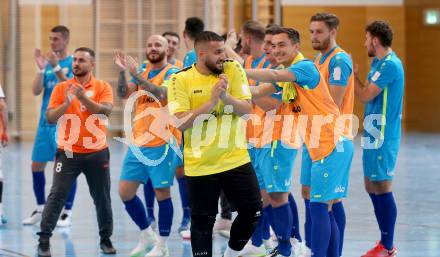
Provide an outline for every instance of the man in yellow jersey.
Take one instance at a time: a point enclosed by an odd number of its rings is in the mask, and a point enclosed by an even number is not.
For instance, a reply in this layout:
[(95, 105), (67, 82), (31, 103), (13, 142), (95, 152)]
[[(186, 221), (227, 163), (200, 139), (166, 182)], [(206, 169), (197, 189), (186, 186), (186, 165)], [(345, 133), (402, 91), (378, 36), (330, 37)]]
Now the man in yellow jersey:
[(162, 36), (166, 38), (168, 42), (168, 46), (167, 61), (171, 64), (178, 68), (183, 68), (183, 62), (175, 57), (177, 57), (177, 56), (180, 44), (180, 35), (175, 32), (171, 31), (167, 31), (162, 34)]
[[(310, 24), (310, 32), (313, 49), (320, 51), (315, 60), (315, 62), (329, 87), (329, 90), (333, 100), (339, 108), (341, 115), (347, 116), (347, 130), (343, 133), (348, 139), (352, 138), (351, 132), (353, 110), (354, 80), (352, 69), (352, 62), (350, 56), (337, 45), (336, 38), (339, 24), (339, 20), (336, 15), (328, 13), (317, 13), (311, 17)], [(306, 146), (303, 146), (301, 173), (302, 192), (305, 204), (305, 214), (306, 220), (304, 225), (306, 244), (310, 249), (310, 232), (311, 228), (310, 203), (310, 191), (311, 169), (312, 162), (308, 153)], [(342, 255), (345, 225), (345, 213), (342, 201), (337, 201), (332, 207), (332, 211), (339, 229), (340, 235), (340, 248), (338, 257)]]
[[(299, 50), (299, 34), (296, 30), (289, 28), (281, 28), (272, 38), (274, 53), (278, 61), (287, 64), (292, 63), (288, 68), (277, 70), (246, 70), (248, 76), (262, 82), (290, 82), (292, 83), (266, 84), (254, 88), (252, 95), (256, 97), (272, 94), (279, 90), (283, 90), (282, 101), (292, 104), (292, 111), (296, 117), (295, 123), (299, 128), (299, 134), (306, 145), (312, 160), (311, 176), (311, 209), (312, 223), (311, 244), (313, 256), (323, 257), (328, 256), (338, 256), (339, 242), (339, 231), (331, 211), (334, 201), (347, 196), (348, 172), (351, 163), (353, 152), (353, 145), (351, 141), (341, 138), (342, 130), (338, 125), (339, 111), (330, 94), (328, 87), (314, 63), (301, 57)], [(276, 249), (269, 256), (287, 256), (283, 249)], [(302, 120), (306, 120), (306, 124), (301, 124)], [(289, 124), (285, 123), (282, 130)]]
[[(151, 96), (145, 95), (136, 98), (135, 107), (136, 115), (131, 133), (129, 147), (123, 163), (119, 187), (119, 193), (129, 215), (141, 231), (138, 245), (133, 249), (130, 256), (138, 256), (147, 252), (146, 256), (169, 256), (167, 241), (170, 234), (173, 215), (173, 207), (169, 188), (173, 185), (175, 171), (178, 164), (178, 157), (170, 145), (176, 143), (170, 133), (156, 131), (155, 128), (160, 121), (167, 118), (155, 115), (162, 105), (156, 101), (166, 100), (166, 89), (160, 86), (166, 83), (171, 74), (179, 70), (167, 62), (166, 55), (168, 44), (166, 39), (159, 35), (153, 35), (148, 38), (146, 47), (148, 64), (146, 68), (139, 71), (133, 58), (116, 53), (115, 62), (123, 71), (128, 68), (133, 78), (128, 84), (124, 78), (119, 78), (118, 92), (119, 96), (127, 98), (146, 91), (150, 92), (156, 99)], [(157, 240), (154, 232), (146, 215), (145, 209), (141, 201), (136, 195), (137, 190), (140, 184), (145, 184), (150, 179), (158, 202), (159, 210), (159, 236)], [(164, 159), (156, 163), (144, 161), (144, 156), (150, 160), (159, 160), (163, 157)], [(144, 115), (143, 112), (150, 112), (151, 114)], [(180, 131), (176, 137), (180, 137)]]
[(198, 35), (195, 40), (195, 48), (197, 55), (197, 63), (182, 70), (172, 77), (168, 89), (169, 111), (182, 121), (178, 128), (184, 131), (184, 168), (188, 186), (188, 192), (191, 210), (191, 239), (193, 256), (212, 256), (212, 231), (218, 209), (218, 199), (222, 189), (232, 207), (238, 214), (232, 225), (229, 243), (224, 255), (226, 257), (237, 257), (252, 234), (260, 216), (261, 208), (261, 197), (259, 192), (258, 183), (248, 155), (242, 121), (239, 116), (251, 113), (251, 97), (247, 79), (239, 62), (226, 60), (224, 41), (222, 37), (213, 32), (205, 31)]

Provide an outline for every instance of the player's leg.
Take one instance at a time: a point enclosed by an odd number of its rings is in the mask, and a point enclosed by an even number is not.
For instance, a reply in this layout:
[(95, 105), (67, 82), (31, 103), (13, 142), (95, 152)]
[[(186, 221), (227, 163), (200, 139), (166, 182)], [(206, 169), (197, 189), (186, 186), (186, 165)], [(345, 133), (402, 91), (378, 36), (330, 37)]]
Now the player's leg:
[[(266, 154), (264, 155), (265, 163), (264, 169), (266, 174), (265, 179), (266, 189), (269, 194), (270, 202), (272, 208), (273, 224), (273, 228), (278, 239), (278, 246), (276, 250), (280, 256), (290, 256), (292, 249), (292, 245), (291, 238), (294, 216), (298, 217), (297, 211), (295, 208), (296, 214), (292, 213), (292, 209), (289, 200), (291, 185), (293, 167), (297, 152), (297, 150), (288, 148), (278, 141), (274, 141), (271, 148), (266, 150)], [(299, 249), (293, 249), (295, 251), (299, 251)]]
[[(311, 187), (311, 201), (310, 205), (312, 221), (311, 238), (311, 243), (313, 256), (322, 257), (340, 257), (340, 236), (338, 227), (332, 211), (332, 204), (338, 199), (346, 198), (348, 191), (349, 172), (353, 156), (353, 143), (349, 140), (338, 141), (338, 145), (329, 156), (321, 160), (313, 162), (312, 166)], [(341, 147), (344, 151), (338, 151)]]
[(110, 192), (110, 171), (109, 167), (110, 157), (108, 148), (92, 153), (86, 155), (82, 161), (81, 166), (89, 187), (89, 191), (94, 203), (96, 209), (100, 240), (100, 247), (104, 254), (115, 254), (116, 250), (113, 246), (110, 238), (113, 233), (113, 219)]
[(213, 175), (190, 177), (192, 176), (185, 176), (188, 186), (188, 194), (191, 211), (191, 241), (192, 251), (194, 256), (203, 256), (212, 257), (212, 243), (213, 227), (218, 209), (218, 201), (221, 189), (220, 180), (220, 174), (215, 174)]
[(363, 154), (363, 164), (365, 180), (365, 188), (370, 197), (373, 204), (375, 214), (381, 233), (381, 239), (379, 243), (362, 256), (371, 257), (380, 255), (387, 256), (394, 256), (397, 254), (397, 250), (394, 244), (394, 232), (397, 215), (397, 208), (392, 190), (392, 182), (394, 175), (394, 171), (400, 144), (400, 140), (393, 140), (389, 141), (385, 141), (379, 149), (364, 149)]
[[(131, 149), (129, 148), (124, 159), (121, 172), (119, 186), (119, 194), (127, 212), (133, 221), (138, 227), (140, 231), (139, 241), (136, 247), (131, 251), (130, 256), (137, 256), (142, 255), (149, 251), (154, 245), (156, 241), (156, 236), (147, 218), (147, 214), (144, 205), (141, 200), (136, 194), (138, 188), (141, 183), (145, 183), (149, 179), (147, 171), (144, 164), (139, 161)], [(145, 148), (139, 148), (141, 151)]]
[(180, 199), (181, 199), (182, 210), (183, 216), (182, 215), (182, 220), (178, 229), (178, 232), (189, 230), (190, 220), (190, 211), (187, 193), (187, 188), (186, 181), (184, 175), (184, 170), (183, 163), (177, 167), (176, 170), (176, 176), (175, 176), (178, 183)]
[(42, 256), (50, 256), (49, 240), (55, 227), (61, 211), (73, 184), (81, 171), (80, 161), (79, 161), (77, 156), (73, 156), (73, 158), (67, 158), (65, 152), (60, 150), (56, 155), (55, 167), (53, 175), (53, 182), (50, 193), (48, 197), (47, 202), (43, 210), (41, 223), (40, 225), (41, 231), (38, 233), (40, 237), (39, 240), (38, 254)]
[(155, 153), (148, 156), (155, 156), (154, 160), (159, 158), (161, 154), (166, 154), (165, 159), (157, 165), (148, 167), (149, 176), (153, 186), (158, 203), (159, 209), (158, 222), (159, 236), (155, 245), (151, 251), (147, 253), (146, 257), (169, 256), (169, 250), (167, 242), (170, 235), (174, 211), (170, 192), (170, 188), (172, 187), (175, 175), (177, 163), (175, 161), (177, 157), (176, 153), (170, 149), (168, 145), (164, 145), (150, 149)]
[(228, 243), (228, 246), (224, 254), (225, 257), (236, 257), (244, 247), (254, 232), (258, 224), (262, 209), (260, 192), (256, 175), (251, 163), (246, 164), (241, 166), (220, 174), (221, 180), (221, 184), (227, 198), (231, 205), (232, 209), (237, 210), (238, 215), (234, 220), (231, 229), (230, 239)]
[(264, 159), (258, 157), (265, 152), (260, 148), (253, 148), (249, 150), (249, 155), (253, 154), (253, 158), (251, 158), (251, 163), (254, 168), (259, 186), (263, 204), (263, 210), (261, 215), (257, 226), (252, 236), (250, 241), (244, 248), (240, 253), (240, 256), (265, 256), (267, 252), (273, 250), (273, 246), (272, 241), (270, 235), (270, 225), (273, 224), (272, 219), (272, 207), (270, 204), (270, 199), (265, 187), (264, 178), (264, 173), (259, 163), (263, 163)]
[(148, 220), (149, 218), (149, 223), (151, 224), (154, 229), (156, 225), (155, 220), (154, 208), (155, 200), (155, 195), (153, 187), (151, 180), (148, 180), (143, 186), (143, 190), (146, 208), (147, 214)]
[(305, 256), (311, 256), (311, 229), (312, 223), (310, 209), (310, 195), (311, 175), (312, 161), (305, 145), (303, 145), (302, 150), (302, 156), (301, 169), (300, 182), (301, 186), (302, 196), (304, 200), (305, 212), (304, 232), (305, 246), (303, 250)]

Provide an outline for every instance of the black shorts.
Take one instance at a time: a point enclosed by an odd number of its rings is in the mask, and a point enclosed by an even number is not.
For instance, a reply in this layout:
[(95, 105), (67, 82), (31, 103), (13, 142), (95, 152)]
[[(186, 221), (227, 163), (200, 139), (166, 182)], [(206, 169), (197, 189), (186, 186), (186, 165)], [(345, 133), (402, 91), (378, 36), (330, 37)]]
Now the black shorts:
[(262, 201), (258, 184), (255, 172), (251, 164), (246, 164), (230, 170), (216, 174), (203, 176), (186, 176), (189, 201), (192, 215), (216, 215), (218, 211), (218, 201), (221, 191), (223, 190), (230, 204), (233, 211), (259, 211), (262, 207)]

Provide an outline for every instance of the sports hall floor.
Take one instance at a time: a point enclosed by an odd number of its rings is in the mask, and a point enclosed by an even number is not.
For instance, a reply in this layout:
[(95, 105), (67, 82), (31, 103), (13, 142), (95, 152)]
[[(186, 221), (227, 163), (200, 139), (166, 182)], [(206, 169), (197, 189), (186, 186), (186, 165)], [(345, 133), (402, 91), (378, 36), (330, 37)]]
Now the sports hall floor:
[[(398, 206), (398, 217), (395, 239), (399, 257), (440, 257), (440, 197), (438, 197), (440, 186), (440, 134), (408, 134), (402, 140), (402, 145), (397, 165), (394, 190)], [(5, 179), (4, 210), (9, 220), (8, 224), (0, 228), (0, 256), (35, 256), (37, 238), (35, 233), (40, 229), (36, 226), (26, 227), (21, 226), (21, 220), (29, 215), (35, 206), (30, 170), (31, 143), (13, 143), (3, 153)], [(361, 161), (360, 141), (358, 137), (356, 141), (357, 146), (351, 171), (350, 194), (345, 203), (347, 217), (346, 236), (344, 247), (344, 257), (357, 257), (373, 245), (379, 234), (369, 198), (364, 191)], [(80, 176), (78, 190), (73, 209), (73, 226), (69, 229), (56, 229), (51, 242), (53, 256), (85, 257), (94, 256), (101, 256), (98, 246), (98, 235), (94, 209), (84, 177)], [(122, 160), (125, 150), (124, 146), (111, 139), (112, 202), (114, 213), (114, 234), (112, 239), (118, 251), (117, 256), (127, 256), (137, 242), (138, 231), (125, 211), (117, 192), (118, 179)], [(176, 232), (181, 216), (180, 202), (177, 188), (173, 187), (175, 216), (172, 234), (169, 243), (171, 257), (191, 257), (190, 241), (183, 241)], [(303, 203), (300, 197), (298, 180), (299, 176), (300, 157), (295, 164), (293, 192), (299, 207), (301, 228), (303, 224)], [(214, 256), (220, 256), (226, 244), (226, 240), (217, 236), (214, 242)], [(47, 193), (51, 182), (51, 176), (47, 176)], [(51, 169), (47, 168), (47, 174), (50, 175)]]

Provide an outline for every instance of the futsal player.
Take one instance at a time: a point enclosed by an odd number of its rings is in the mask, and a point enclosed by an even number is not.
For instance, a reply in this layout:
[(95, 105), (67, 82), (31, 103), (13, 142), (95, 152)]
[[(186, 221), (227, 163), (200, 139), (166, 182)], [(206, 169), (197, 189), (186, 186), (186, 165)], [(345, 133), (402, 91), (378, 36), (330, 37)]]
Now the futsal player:
[(363, 164), (365, 188), (371, 199), (381, 234), (381, 238), (374, 247), (365, 253), (362, 257), (384, 257), (397, 255), (397, 250), (394, 244), (394, 231), (397, 215), (397, 208), (392, 190), (392, 186), (395, 170), (395, 166), (400, 145), (402, 110), (402, 105), (404, 90), (404, 72), (402, 62), (391, 48), (393, 39), (393, 31), (390, 25), (384, 21), (377, 20), (369, 24), (366, 28), (366, 36), (365, 45), (369, 57), (373, 58), (367, 80), (365, 83), (360, 80), (359, 76), (355, 71), (355, 95), (365, 106), (364, 118), (367, 123), (362, 140), (363, 154)]
[[(296, 30), (289, 28), (282, 28), (272, 39), (275, 55), (281, 63), (285, 59), (285, 64), (292, 63), (288, 68), (277, 70), (260, 70), (256, 69), (246, 70), (248, 76), (261, 82), (292, 82), (277, 84), (267, 84), (254, 88), (252, 95), (256, 97), (270, 95), (282, 89), (282, 101), (293, 104), (293, 112), (297, 123), (305, 118), (306, 124), (298, 124), (300, 128), (299, 134), (306, 145), (312, 160), (311, 197), (310, 205), (312, 222), (311, 244), (313, 255), (318, 257), (333, 256), (339, 256), (339, 231), (332, 212), (332, 205), (336, 200), (347, 196), (348, 175), (353, 153), (353, 143), (342, 136), (342, 129), (338, 127), (339, 109), (333, 101), (327, 86), (314, 63), (302, 57), (299, 51), (299, 34)], [(269, 256), (289, 256), (286, 250), (276, 248)], [(316, 118), (320, 118), (321, 122), (311, 122)], [(328, 120), (324, 121), (322, 116), (330, 116)]]
[[(44, 172), (47, 162), (54, 161), (56, 152), (56, 143), (55, 139), (56, 129), (56, 124), (50, 124), (47, 120), (45, 115), (51, 94), (56, 84), (71, 78), (73, 76), (72, 71), (72, 65), (73, 57), (67, 53), (67, 50), (70, 37), (70, 33), (68, 28), (64, 26), (57, 26), (52, 28), (49, 37), (51, 51), (43, 56), (40, 49), (35, 49), (35, 60), (38, 70), (32, 85), (33, 94), (36, 96), (43, 93), (42, 104), (40, 111), (40, 117), (32, 152), (32, 162), (31, 166), (32, 172), (33, 190), (37, 203), (37, 207), (28, 218), (23, 220), (23, 225), (33, 225), (41, 221), (41, 217), (44, 206), (46, 202), (45, 191), (45, 176)], [(57, 226), (71, 226), (71, 211), (76, 191), (76, 181), (73, 185), (64, 207), (64, 211), (59, 220)]]

